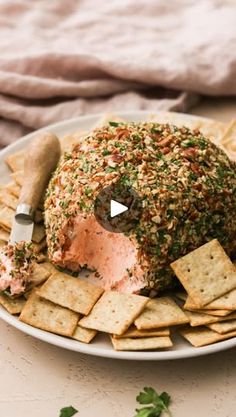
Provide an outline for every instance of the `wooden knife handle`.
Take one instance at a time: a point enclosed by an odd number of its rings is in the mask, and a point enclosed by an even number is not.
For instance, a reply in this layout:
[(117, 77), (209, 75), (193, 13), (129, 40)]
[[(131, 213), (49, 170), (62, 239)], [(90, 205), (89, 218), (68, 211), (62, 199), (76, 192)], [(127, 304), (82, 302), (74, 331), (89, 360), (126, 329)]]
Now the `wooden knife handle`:
[(24, 163), (24, 180), (20, 195), (18, 204), (24, 204), (29, 205), (34, 212), (38, 206), (44, 191), (49, 181), (51, 174), (55, 169), (60, 157), (60, 144), (58, 139), (53, 133), (45, 132), (33, 139), (29, 147), (27, 148)]

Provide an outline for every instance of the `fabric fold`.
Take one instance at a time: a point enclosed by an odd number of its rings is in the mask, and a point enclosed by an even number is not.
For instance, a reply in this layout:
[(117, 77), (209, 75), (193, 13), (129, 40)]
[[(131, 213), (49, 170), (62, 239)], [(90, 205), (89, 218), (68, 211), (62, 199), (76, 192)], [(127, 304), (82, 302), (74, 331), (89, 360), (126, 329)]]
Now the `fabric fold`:
[(6, 145), (30, 130), (36, 129), (51, 123), (86, 114), (116, 110), (166, 110), (187, 111), (196, 100), (199, 94), (220, 95), (236, 95), (236, 6), (234, 2), (221, 0), (173, 0), (169, 3), (164, 0), (95, 0), (65, 0), (45, 2), (33, 2), (29, 0), (1, 0), (0, 8), (0, 146)]

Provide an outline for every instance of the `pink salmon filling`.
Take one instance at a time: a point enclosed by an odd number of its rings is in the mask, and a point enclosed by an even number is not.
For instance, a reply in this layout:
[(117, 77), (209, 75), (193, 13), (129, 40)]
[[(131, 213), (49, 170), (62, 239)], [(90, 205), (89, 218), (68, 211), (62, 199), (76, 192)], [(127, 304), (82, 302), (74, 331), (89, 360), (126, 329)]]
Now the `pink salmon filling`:
[(96, 271), (94, 278), (97, 284), (106, 290), (115, 289), (119, 291), (132, 292), (137, 292), (145, 286), (142, 269), (138, 262), (138, 250), (133, 242), (126, 236), (122, 233), (113, 233), (106, 230), (97, 222), (95, 216), (91, 214), (84, 216), (81, 214), (76, 217), (72, 229), (67, 230), (67, 241), (66, 248), (63, 249), (63, 253), (55, 252), (53, 261), (57, 264), (77, 272), (82, 266)]

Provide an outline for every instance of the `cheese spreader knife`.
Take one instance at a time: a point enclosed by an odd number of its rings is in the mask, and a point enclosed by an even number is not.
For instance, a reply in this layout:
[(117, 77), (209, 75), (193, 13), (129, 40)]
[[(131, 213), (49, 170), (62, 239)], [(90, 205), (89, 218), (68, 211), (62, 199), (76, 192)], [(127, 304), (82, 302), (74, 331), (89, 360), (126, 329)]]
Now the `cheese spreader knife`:
[(30, 242), (32, 238), (34, 225), (34, 214), (39, 204), (50, 178), (51, 174), (55, 169), (60, 156), (60, 144), (58, 139), (53, 133), (46, 132), (36, 137), (26, 150), (26, 153), (24, 163), (24, 178), (15, 215), (12, 226), (9, 242), (11, 245), (23, 241)]

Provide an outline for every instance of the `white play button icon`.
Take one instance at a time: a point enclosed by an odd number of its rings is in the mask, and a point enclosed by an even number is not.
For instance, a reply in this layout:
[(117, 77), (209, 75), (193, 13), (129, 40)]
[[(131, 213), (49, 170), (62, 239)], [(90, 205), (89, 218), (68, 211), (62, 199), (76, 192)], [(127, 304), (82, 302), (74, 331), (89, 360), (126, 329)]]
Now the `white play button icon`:
[(142, 213), (142, 201), (134, 190), (130, 186), (127, 187), (119, 180), (102, 189), (98, 194), (94, 202), (94, 212), (96, 219), (101, 226), (108, 231), (114, 233), (127, 233), (136, 227), (139, 223)]
[(111, 200), (110, 203), (110, 214), (111, 218), (112, 218), (128, 210), (128, 207), (114, 200)]

